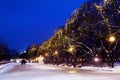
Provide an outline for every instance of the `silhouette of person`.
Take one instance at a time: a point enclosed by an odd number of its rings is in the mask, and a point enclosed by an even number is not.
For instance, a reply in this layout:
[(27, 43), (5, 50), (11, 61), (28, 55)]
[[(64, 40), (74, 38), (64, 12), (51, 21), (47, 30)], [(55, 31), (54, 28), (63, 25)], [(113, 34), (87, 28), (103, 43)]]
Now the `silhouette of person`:
[(26, 62), (26, 60), (24, 59), (21, 60), (21, 65), (24, 66), (25, 66)]

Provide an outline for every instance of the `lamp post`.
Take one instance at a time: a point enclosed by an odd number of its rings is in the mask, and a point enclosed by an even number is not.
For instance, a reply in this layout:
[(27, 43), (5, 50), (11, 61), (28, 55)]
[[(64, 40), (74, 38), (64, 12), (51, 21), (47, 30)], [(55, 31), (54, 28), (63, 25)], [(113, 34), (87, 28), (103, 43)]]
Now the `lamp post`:
[(54, 56), (55, 64), (57, 64), (58, 66), (59, 62), (58, 51), (56, 50), (54, 53), (55, 58)]
[[(108, 38), (109, 45), (108, 50), (107, 58), (108, 64), (109, 67), (110, 65), (113, 69), (114, 65), (113, 56), (111, 53), (113, 51), (111, 50), (112, 44), (116, 42), (116, 37), (114, 35), (110, 35)], [(111, 58), (110, 55), (110, 53), (111, 54)], [(111, 63), (111, 61), (112, 61), (112, 62)]]
[(72, 52), (73, 52), (74, 48), (74, 46), (70, 46), (69, 50), (67, 51)]
[(95, 57), (94, 60), (95, 62), (99, 62), (99, 58)]
[(69, 47), (68, 51), (73, 54), (74, 58), (73, 68), (74, 67), (76, 67), (76, 57), (75, 46), (70, 46), (70, 49)]
[(116, 37), (112, 35), (108, 37), (110, 38), (108, 39), (110, 43), (112, 43), (116, 41)]
[(45, 57), (48, 57), (48, 53), (45, 53)]
[(96, 66), (100, 66), (100, 58), (99, 57), (95, 57), (94, 60)]
[(55, 51), (54, 55), (58, 55), (58, 51)]
[(47, 53), (45, 53), (44, 58), (44, 63), (48, 63), (49, 60), (48, 59), (49, 54)]

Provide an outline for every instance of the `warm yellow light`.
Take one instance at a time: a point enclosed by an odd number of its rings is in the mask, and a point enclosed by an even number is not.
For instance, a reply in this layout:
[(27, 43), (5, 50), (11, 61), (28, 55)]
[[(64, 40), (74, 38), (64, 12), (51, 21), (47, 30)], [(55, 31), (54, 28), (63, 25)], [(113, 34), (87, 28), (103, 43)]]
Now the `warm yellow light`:
[(104, 4), (105, 3), (109, 0), (104, 0)]
[(45, 53), (46, 58), (48, 55), (48, 53)]
[(44, 59), (45, 58), (41, 56), (39, 57), (38, 58), (39, 61), (43, 61)]
[(78, 72), (75, 70), (69, 70), (68, 73), (72, 74), (76, 74)]
[(37, 48), (32, 48), (31, 51), (35, 51), (36, 49)]
[(95, 63), (96, 62), (99, 62), (99, 58), (94, 58)]
[(55, 51), (55, 55), (59, 54), (58, 53), (58, 51)]
[(110, 36), (109, 38), (109, 42), (114, 42), (116, 40), (115, 36)]
[(39, 58), (35, 58), (36, 62), (38, 59)]
[(82, 58), (79, 60), (82, 61)]
[(71, 52), (75, 49), (72, 47), (71, 47), (69, 48), (69, 52)]

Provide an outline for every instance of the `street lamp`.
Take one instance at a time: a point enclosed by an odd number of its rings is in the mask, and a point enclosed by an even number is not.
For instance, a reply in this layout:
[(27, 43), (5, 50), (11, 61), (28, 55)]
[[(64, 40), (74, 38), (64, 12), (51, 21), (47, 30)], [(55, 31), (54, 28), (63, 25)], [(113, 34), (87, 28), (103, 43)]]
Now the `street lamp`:
[(100, 58), (99, 57), (95, 57), (94, 60), (96, 66), (99, 66), (100, 64)]
[(76, 57), (75, 46), (73, 45), (69, 47), (68, 52), (72, 53), (74, 57), (74, 61), (73, 66), (76, 67), (76, 60), (77, 62)]
[[(107, 58), (108, 62), (108, 66), (114, 67), (113, 55), (111, 53), (112, 51), (114, 49), (111, 49), (112, 45), (112, 44), (116, 42), (116, 36), (114, 35), (109, 35), (108, 38), (108, 42), (111, 44), (109, 44), (107, 57), (108, 59)], [(110, 59), (110, 54), (111, 54), (111, 58)], [(112, 61), (112, 62), (111, 63), (111, 61)]]
[(94, 60), (95, 62), (99, 62), (99, 58), (95, 57)]
[(67, 50), (72, 53), (74, 49), (74, 46), (69, 46), (71, 47)]
[(116, 41), (116, 37), (112, 35), (108, 38), (108, 40), (111, 44), (112, 43)]
[(48, 58), (49, 54), (47, 53), (45, 53), (44, 56), (44, 60), (43, 60), (45, 64), (48, 62)]
[(57, 50), (54, 52), (54, 58), (53, 56), (54, 60), (54, 63), (58, 65), (59, 63), (59, 54)]
[(55, 51), (54, 55), (58, 55), (58, 51)]
[[(73, 51), (74, 53), (74, 46), (72, 45), (71, 44), (67, 51), (71, 53), (73, 55), (74, 55)], [(72, 59), (68, 59), (68, 65), (70, 63)], [(70, 57), (69, 56), (69, 58), (70, 58)]]

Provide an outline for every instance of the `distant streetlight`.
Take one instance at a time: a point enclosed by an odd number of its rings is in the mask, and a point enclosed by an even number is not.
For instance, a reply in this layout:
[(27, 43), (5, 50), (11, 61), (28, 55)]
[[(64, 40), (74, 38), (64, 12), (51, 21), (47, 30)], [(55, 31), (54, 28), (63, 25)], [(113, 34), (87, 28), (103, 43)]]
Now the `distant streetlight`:
[(58, 51), (54, 51), (56, 52), (53, 54), (58, 55)]
[(69, 46), (71, 47), (67, 50), (72, 53), (74, 50), (74, 46)]
[[(108, 52), (107, 56), (108, 66), (110, 66), (114, 67), (113, 55), (110, 53), (112, 52), (113, 48), (110, 47), (112, 47), (112, 43), (115, 43), (116, 41), (116, 36), (112, 34), (110, 34), (110, 36), (108, 38), (108, 42), (110, 43), (108, 49), (108, 50), (107, 54)], [(115, 46), (115, 45), (114, 44), (114, 46)], [(111, 54), (111, 57), (110, 55)], [(112, 61), (112, 62), (111, 63), (111, 61)]]
[(94, 60), (95, 62), (99, 62), (99, 58), (95, 57)]
[(112, 43), (116, 41), (116, 37), (114, 36), (110, 36), (108, 39), (109, 42)]
[(59, 62), (59, 52), (57, 50), (53, 53), (54, 57), (53, 55), (54, 60), (53, 60), (55, 64), (57, 64), (58, 66)]
[(45, 53), (45, 57), (48, 57), (48, 53)]
[(77, 57), (76, 55), (75, 46), (73, 45), (69, 47), (68, 52), (72, 53), (74, 57), (74, 62), (73, 66), (76, 67), (76, 63), (77, 59), (76, 61)]

